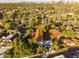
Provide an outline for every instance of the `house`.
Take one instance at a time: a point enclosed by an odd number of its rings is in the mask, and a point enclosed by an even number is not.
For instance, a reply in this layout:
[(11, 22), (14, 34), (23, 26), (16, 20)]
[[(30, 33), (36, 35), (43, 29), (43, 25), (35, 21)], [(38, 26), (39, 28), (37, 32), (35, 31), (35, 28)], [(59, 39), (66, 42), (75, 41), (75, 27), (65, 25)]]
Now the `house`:
[(76, 46), (75, 42), (71, 41), (73, 40), (68, 39), (64, 39), (63, 42), (64, 46), (67, 47), (75, 47)]
[(66, 14), (69, 16), (70, 17), (75, 15), (75, 14), (71, 12)]
[(20, 35), (15, 31), (17, 30), (7, 30), (6, 34), (2, 37), (2, 39), (3, 41), (8, 40), (14, 41), (12, 40)]
[(2, 38), (4, 40), (10, 39), (10, 38), (14, 36), (11, 34), (5, 37), (4, 35)]
[(60, 36), (61, 34), (62, 33), (55, 29), (50, 29), (49, 32), (51, 35), (51, 36), (56, 37)]
[(79, 40), (75, 38), (71, 38), (72, 41), (76, 43), (77, 42), (79, 42)]
[(9, 35), (5, 37), (4, 35), (2, 38), (2, 39), (3, 42), (7, 41), (11, 42), (10, 38), (14, 35)]
[(4, 41), (9, 40), (14, 41), (12, 40), (20, 35), (17, 33), (15, 34), (10, 34), (6, 36), (3, 36), (2, 39)]

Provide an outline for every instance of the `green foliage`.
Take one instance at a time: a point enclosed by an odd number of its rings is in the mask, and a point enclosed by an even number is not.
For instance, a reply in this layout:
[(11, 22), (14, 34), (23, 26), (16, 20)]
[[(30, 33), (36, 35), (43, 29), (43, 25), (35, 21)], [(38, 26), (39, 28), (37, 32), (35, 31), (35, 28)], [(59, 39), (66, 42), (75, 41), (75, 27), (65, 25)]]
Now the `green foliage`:
[(67, 30), (65, 31), (64, 31), (62, 35), (65, 37), (75, 37), (75, 33), (71, 31)]
[(43, 47), (36, 44), (38, 43), (34, 40), (36, 39), (27, 39), (29, 40), (29, 44), (22, 41), (21, 39), (17, 38), (13, 40), (13, 47), (10, 51), (6, 51), (5, 54), (4, 58), (5, 57), (9, 58), (7, 57), (13, 58), (17, 58), (18, 56), (18, 58), (22, 57), (26, 57), (31, 56), (35, 54), (43, 53), (43, 51), (47, 50)]
[[(30, 37), (30, 33), (34, 31), (34, 32), (38, 29), (43, 31), (43, 39), (46, 40), (51, 40), (50, 36), (49, 31), (51, 28), (58, 29), (56, 30), (61, 31), (63, 37), (64, 35), (64, 38), (69, 37), (73, 38), (74, 37), (75, 37), (79, 38), (79, 32), (78, 34), (79, 30), (79, 4), (62, 4), (64, 3), (60, 4), (61, 3), (53, 4), (53, 5), (48, 3), (44, 4), (27, 3), (25, 3), (21, 4), (23, 3), (18, 4), (20, 3), (16, 4), (0, 4), (0, 11), (5, 11), (1, 14), (5, 15), (3, 17), (3, 19), (0, 19), (0, 26), (3, 26), (4, 28), (5, 29), (1, 29), (0, 32), (0, 37), (1, 39), (3, 35), (4, 37), (7, 32), (6, 30), (10, 29), (15, 30), (17, 30), (18, 34), (22, 29), (24, 31), (23, 29), (27, 29), (25, 31), (24, 33), (21, 33), (21, 35), (13, 40), (13, 44), (12, 48), (13, 47), (10, 51), (6, 51), (5, 53), (5, 57), (10, 57), (12, 58), (17, 57), (21, 58), (19, 57), (25, 57), (30, 56), (35, 54), (44, 53), (42, 52), (47, 51), (45, 47), (38, 45), (38, 43), (37, 39), (33, 38), (35, 37)], [(62, 41), (61, 38), (59, 43), (59, 40), (56, 38), (51, 39), (53, 40), (53, 43), (52, 48), (56, 50), (60, 48), (61, 45), (64, 45), (60, 43)], [(16, 13), (14, 16), (15, 11)], [(67, 14), (69, 13), (72, 15)], [(60, 28), (61, 26), (62, 28), (62, 29)], [(27, 19), (24, 19), (25, 18)], [(37, 29), (34, 29), (35, 28)], [(55, 39), (57, 40), (54, 40)]]
[(4, 24), (5, 28), (6, 29), (11, 29), (11, 27), (10, 23), (6, 23)]
[(34, 28), (35, 22), (34, 20), (30, 20), (29, 23), (29, 28)]
[(28, 39), (29, 44), (36, 43), (37, 43), (37, 40), (34, 38), (30, 39)]
[(46, 51), (47, 51), (45, 47), (41, 46), (38, 46), (37, 50), (37, 54), (42, 53)]
[(59, 44), (58, 40), (53, 40), (53, 49), (57, 50), (58, 48), (59, 50)]

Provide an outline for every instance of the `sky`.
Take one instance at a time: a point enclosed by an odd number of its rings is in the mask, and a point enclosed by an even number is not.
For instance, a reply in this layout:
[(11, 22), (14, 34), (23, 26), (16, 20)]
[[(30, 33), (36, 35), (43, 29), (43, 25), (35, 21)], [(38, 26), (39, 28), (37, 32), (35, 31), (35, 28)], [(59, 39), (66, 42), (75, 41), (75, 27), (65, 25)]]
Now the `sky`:
[[(26, 2), (30, 1), (35, 2), (47, 2), (56, 1), (60, 1), (58, 0), (0, 0), (0, 3), (4, 3), (8, 2), (11, 3), (18, 2), (22, 2), (26, 1)], [(79, 0), (71, 0), (69, 1), (79, 2)], [(65, 0), (63, 1), (67, 1), (69, 0)]]

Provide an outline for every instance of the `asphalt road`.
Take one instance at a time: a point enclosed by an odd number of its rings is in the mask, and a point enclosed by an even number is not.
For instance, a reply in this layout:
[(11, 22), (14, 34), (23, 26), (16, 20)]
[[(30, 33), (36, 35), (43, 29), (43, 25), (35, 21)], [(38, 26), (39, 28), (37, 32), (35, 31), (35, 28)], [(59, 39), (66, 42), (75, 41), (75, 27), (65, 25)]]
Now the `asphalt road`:
[[(64, 57), (69, 58), (73, 58), (73, 55), (79, 54), (79, 47), (71, 47), (73, 48), (69, 48), (67, 51), (61, 52), (54, 54), (49, 54), (47, 58), (53, 58), (60, 55), (64, 55)], [(43, 58), (41, 53), (40, 55), (32, 57), (30, 58)], [(78, 58), (79, 55), (75, 56)], [(78, 50), (78, 54), (77, 52)]]

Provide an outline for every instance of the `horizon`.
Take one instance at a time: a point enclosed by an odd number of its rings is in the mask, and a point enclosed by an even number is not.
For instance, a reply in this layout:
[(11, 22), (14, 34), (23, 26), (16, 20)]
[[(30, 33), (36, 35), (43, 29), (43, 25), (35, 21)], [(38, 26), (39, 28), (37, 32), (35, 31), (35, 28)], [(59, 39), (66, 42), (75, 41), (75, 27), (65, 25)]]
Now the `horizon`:
[[(0, 0), (0, 3), (14, 3), (27, 2), (50, 2), (54, 1), (55, 2), (59, 2), (61, 0)], [(71, 2), (79, 2), (79, 0), (69, 0), (70, 3)], [(67, 2), (68, 0), (64, 0), (62, 1)]]

